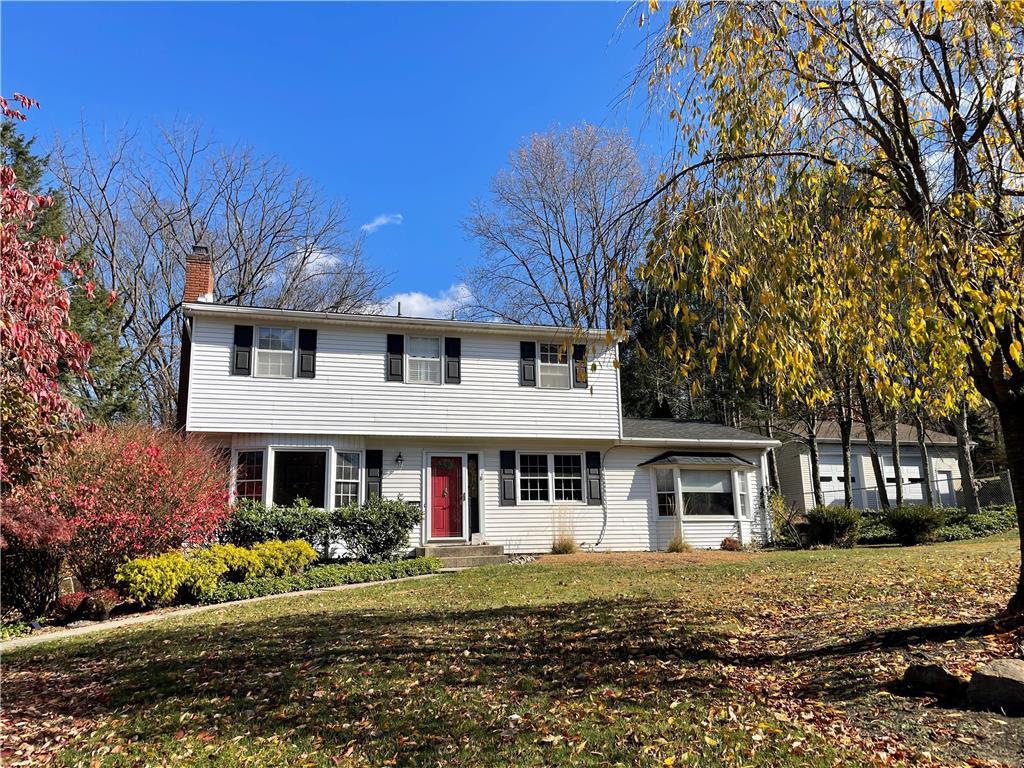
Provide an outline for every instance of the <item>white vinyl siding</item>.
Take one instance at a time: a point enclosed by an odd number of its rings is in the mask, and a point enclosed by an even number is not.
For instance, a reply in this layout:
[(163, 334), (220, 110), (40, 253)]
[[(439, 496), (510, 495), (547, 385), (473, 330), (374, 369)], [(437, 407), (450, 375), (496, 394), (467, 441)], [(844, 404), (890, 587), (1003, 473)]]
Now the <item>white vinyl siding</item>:
[(407, 340), (407, 365), (406, 382), (413, 383), (441, 384), (441, 350), (440, 339), (435, 337), (421, 337), (409, 336)]
[(187, 427), (188, 431), (232, 433), (242, 429), (258, 433), (367, 435), (598, 439), (613, 440), (619, 437), (618, 387), (614, 345), (595, 351), (596, 369), (589, 371), (589, 390), (528, 388), (519, 386), (520, 338), (485, 332), (461, 335), (461, 383), (457, 386), (400, 386), (385, 380), (386, 330), (326, 324), (318, 328), (315, 379), (273, 379), (229, 375), (234, 322), (197, 315), (194, 320)]
[(255, 354), (255, 376), (265, 378), (293, 378), (294, 371), (295, 330), (289, 328), (258, 327), (257, 332)]

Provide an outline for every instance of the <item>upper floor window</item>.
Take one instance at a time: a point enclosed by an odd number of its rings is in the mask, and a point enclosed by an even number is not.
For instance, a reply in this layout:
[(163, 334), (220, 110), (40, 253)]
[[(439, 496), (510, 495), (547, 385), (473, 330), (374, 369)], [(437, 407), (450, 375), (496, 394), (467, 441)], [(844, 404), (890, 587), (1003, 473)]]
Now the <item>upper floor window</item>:
[(257, 342), (255, 352), (255, 375), (260, 377), (281, 378), (290, 378), (294, 376), (295, 329), (286, 328), (259, 327), (257, 331)]
[(539, 370), (538, 385), (542, 388), (549, 388), (568, 389), (570, 385), (570, 369), (567, 350), (565, 346), (560, 344), (542, 343), (539, 346)]
[(414, 337), (410, 336), (407, 340), (407, 354), (408, 358), (407, 375), (407, 381), (413, 383), (441, 384), (441, 358), (440, 339), (435, 337)]

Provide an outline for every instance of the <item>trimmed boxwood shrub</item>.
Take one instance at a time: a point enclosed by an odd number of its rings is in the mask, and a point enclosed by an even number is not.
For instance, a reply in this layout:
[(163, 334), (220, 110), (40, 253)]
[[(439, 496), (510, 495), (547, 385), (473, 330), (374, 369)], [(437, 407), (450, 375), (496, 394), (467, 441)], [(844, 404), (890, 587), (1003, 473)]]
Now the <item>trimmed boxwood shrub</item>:
[(945, 524), (947, 516), (944, 508), (925, 505), (904, 505), (887, 510), (884, 515), (884, 519), (887, 525), (893, 529), (897, 543), (907, 546), (934, 539), (937, 531)]
[(421, 517), (420, 509), (405, 502), (401, 499), (386, 499), (376, 496), (361, 505), (351, 505), (338, 509), (333, 513), (335, 530), (352, 557), (367, 563), (381, 562), (393, 559), (409, 546), (409, 533)]
[(806, 533), (809, 545), (819, 545), (845, 547), (852, 547), (856, 540), (862, 516), (861, 510), (839, 506), (819, 506), (808, 511), (806, 515)]
[(331, 513), (321, 508), (314, 507), (305, 499), (299, 499), (291, 506), (273, 506), (269, 508), (262, 503), (250, 500), (242, 500), (233, 507), (230, 517), (220, 536), (221, 542), (242, 547), (251, 547), (258, 543), (275, 540), (286, 541), (303, 539), (318, 549), (323, 549), (333, 536)]
[(315, 566), (298, 575), (262, 577), (239, 583), (221, 583), (213, 594), (203, 598), (202, 602), (209, 604), (227, 602), (297, 591), (330, 587), (348, 584), (382, 581), (437, 572), (443, 566), (439, 558), (417, 558), (413, 559), (370, 564), (364, 563), (332, 564)]

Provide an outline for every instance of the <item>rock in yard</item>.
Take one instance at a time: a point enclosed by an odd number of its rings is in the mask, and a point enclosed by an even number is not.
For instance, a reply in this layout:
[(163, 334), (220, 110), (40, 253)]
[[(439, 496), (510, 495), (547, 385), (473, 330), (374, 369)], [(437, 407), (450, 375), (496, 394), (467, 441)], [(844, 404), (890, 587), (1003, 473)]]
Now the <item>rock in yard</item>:
[(997, 659), (978, 669), (972, 677), (968, 689), (968, 700), (975, 706), (993, 711), (1000, 711), (1010, 714), (1024, 714), (1024, 659)]
[(948, 671), (940, 665), (932, 663), (924, 664), (910, 664), (903, 676), (903, 683), (908, 691), (918, 694), (928, 694), (942, 698), (955, 698), (963, 695), (967, 687), (967, 682)]

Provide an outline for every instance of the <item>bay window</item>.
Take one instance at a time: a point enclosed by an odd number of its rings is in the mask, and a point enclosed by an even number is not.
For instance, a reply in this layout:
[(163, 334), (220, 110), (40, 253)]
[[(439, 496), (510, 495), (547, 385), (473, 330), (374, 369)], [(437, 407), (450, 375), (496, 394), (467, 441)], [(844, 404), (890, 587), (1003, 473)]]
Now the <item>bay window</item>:
[(677, 509), (675, 481), (675, 471), (671, 469), (660, 469), (655, 469), (655, 476), (658, 516), (663, 517), (675, 517)]
[(683, 514), (689, 516), (718, 515), (736, 516), (732, 490), (732, 473), (728, 470), (688, 470), (680, 470), (680, 485), (683, 507)]

